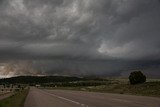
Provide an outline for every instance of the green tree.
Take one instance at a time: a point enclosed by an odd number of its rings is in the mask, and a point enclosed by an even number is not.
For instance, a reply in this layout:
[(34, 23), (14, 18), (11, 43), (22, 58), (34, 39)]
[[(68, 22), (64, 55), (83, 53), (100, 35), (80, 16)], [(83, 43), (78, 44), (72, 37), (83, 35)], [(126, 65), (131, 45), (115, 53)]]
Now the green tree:
[(131, 72), (129, 78), (130, 84), (137, 84), (146, 82), (146, 76), (140, 71), (133, 71), (135, 72)]

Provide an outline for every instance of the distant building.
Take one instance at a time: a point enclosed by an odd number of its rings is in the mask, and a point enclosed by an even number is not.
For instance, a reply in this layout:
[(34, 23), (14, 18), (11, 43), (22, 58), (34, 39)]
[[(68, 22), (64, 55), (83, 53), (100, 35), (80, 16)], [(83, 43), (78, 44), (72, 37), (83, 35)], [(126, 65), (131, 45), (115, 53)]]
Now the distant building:
[(37, 88), (41, 86), (42, 85), (37, 84), (35, 85)]

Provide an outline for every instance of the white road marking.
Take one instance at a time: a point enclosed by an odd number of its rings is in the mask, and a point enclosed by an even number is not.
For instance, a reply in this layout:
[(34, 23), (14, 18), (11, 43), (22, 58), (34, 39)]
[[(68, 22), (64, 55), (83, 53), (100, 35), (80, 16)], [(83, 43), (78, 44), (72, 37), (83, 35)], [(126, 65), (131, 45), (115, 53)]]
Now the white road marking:
[(80, 103), (66, 98), (58, 96), (54, 94), (51, 94), (51, 95), (60, 99), (62, 99), (76, 104), (80, 105)]
[(76, 101), (63, 97), (56, 95), (52, 93), (49, 93), (45, 91), (40, 90), (42, 91), (42, 92), (55, 97), (63, 100), (67, 100), (66, 101), (74, 103), (83, 107), (89, 107), (89, 106), (82, 103), (80, 103)]

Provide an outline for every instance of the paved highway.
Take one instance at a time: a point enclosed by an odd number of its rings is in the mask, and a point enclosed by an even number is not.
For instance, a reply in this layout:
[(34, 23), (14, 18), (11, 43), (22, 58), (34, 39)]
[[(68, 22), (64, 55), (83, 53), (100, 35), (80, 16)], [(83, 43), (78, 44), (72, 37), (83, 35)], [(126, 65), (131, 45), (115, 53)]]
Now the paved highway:
[(117, 94), (101, 93), (88, 92), (76, 91), (57, 90), (42, 90), (35, 88), (32, 87), (27, 97), (25, 102), (24, 107), (160, 107), (160, 100), (159, 98), (149, 97), (138, 96), (126, 95)]

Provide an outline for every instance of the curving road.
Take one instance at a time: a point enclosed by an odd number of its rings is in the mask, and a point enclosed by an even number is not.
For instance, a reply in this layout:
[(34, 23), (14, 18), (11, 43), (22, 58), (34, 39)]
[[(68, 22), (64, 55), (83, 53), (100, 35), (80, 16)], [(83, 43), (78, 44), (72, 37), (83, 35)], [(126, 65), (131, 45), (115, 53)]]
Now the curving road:
[(76, 91), (56, 90), (42, 90), (32, 87), (27, 97), (25, 102), (24, 107), (160, 107), (160, 100), (159, 98), (149, 97), (136, 96), (126, 95), (117, 94), (101, 93), (88, 92)]

